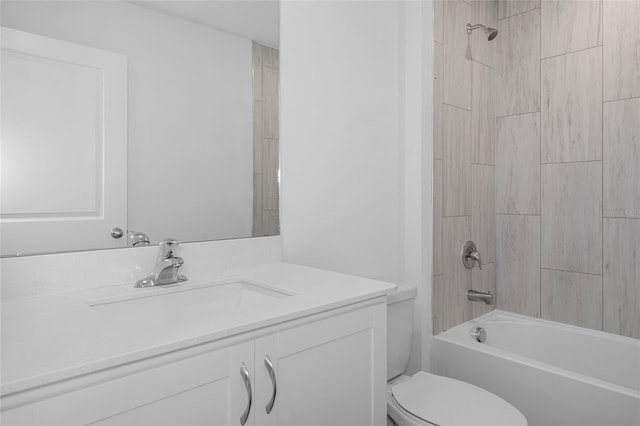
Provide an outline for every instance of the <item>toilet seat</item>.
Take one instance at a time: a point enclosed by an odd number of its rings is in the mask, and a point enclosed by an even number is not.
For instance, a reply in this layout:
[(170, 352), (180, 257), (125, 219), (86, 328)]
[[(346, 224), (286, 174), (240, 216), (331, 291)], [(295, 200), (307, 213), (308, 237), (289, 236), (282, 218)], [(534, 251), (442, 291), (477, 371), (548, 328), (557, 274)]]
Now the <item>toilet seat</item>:
[(495, 395), (483, 389), (465, 382), (420, 371), (408, 379), (394, 385), (390, 389), (391, 397), (400, 408), (428, 424), (434, 424), (442, 426), (526, 426), (527, 422), (524, 416), (512, 405)]

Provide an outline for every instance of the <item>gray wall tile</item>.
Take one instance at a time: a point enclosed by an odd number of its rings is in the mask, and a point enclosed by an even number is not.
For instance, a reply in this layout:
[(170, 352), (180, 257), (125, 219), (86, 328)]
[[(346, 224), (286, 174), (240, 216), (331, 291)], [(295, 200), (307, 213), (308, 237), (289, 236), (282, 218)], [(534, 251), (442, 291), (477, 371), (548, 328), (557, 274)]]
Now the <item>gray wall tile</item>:
[(435, 0), (433, 8), (434, 12), (433, 20), (434, 19), (433, 25), (434, 29), (434, 41), (438, 43), (443, 43), (444, 41), (443, 31), (444, 27), (444, 0)]
[[(472, 59), (483, 64), (495, 69), (496, 65), (497, 48), (497, 44), (495, 40), (490, 42), (487, 39), (487, 35), (482, 30), (478, 29), (473, 31), (470, 37), (470, 43)], [(476, 0), (471, 3), (472, 7), (472, 17), (470, 23), (475, 24), (479, 23), (489, 27), (497, 28), (497, 10), (498, 2), (489, 0)]]
[(495, 164), (495, 71), (490, 67), (474, 61), (472, 67), (473, 71), (472, 82), (471, 136), (471, 162), (483, 164)]
[(262, 76), (263, 58), (262, 54), (263, 50), (263, 46), (254, 42), (252, 45), (252, 60), (253, 78), (252, 82), (253, 86), (253, 95), (254, 101), (258, 100), (262, 100)]
[(468, 36), (466, 30), (466, 25), (471, 19), (471, 6), (461, 0), (447, 0), (444, 5), (444, 40), (445, 74), (443, 99), (445, 103), (469, 110), (471, 106), (471, 60), (467, 58)]
[(594, 329), (602, 330), (602, 276), (571, 272), (542, 269), (541, 276), (541, 316), (545, 319)]
[(496, 276), (495, 263), (484, 264), (482, 270), (474, 267), (472, 270), (472, 289), (485, 292), (491, 292), (494, 296), (494, 305), (489, 305), (479, 302), (471, 302), (472, 312), (472, 317), (474, 318), (491, 311), (496, 308)]
[(496, 180), (496, 213), (515, 214), (540, 214), (540, 113), (531, 113), (499, 118), (496, 120), (497, 134), (495, 182)]
[(498, 19), (502, 19), (530, 10), (540, 7), (540, 0), (498, 0)]
[(603, 47), (604, 71), (604, 100), (612, 100), (640, 96), (640, 26), (638, 22), (640, 15), (640, 2), (636, 0), (624, 1), (618, 1), (606, 0), (603, 5), (604, 13), (603, 25), (604, 33)]
[(433, 278), (432, 303), (432, 321), (433, 333), (434, 335), (446, 330), (445, 322), (446, 310), (444, 279), (444, 275), (438, 275)]
[(542, 128), (542, 162), (554, 162), (585, 161), (601, 159), (602, 145), (602, 66), (601, 47), (594, 48), (543, 60), (541, 64), (542, 80), (542, 106), (541, 110)]
[(470, 112), (465, 110), (447, 105), (443, 105), (443, 112), (443, 212), (443, 216), (455, 216), (470, 215)]
[(438, 275), (443, 273), (442, 261), (443, 241), (442, 237), (443, 227), (442, 219), (443, 221), (443, 198), (442, 164), (443, 160), (436, 160), (434, 163), (434, 177), (433, 192), (434, 190), (433, 207), (434, 210), (433, 215), (434, 224), (433, 229), (434, 238), (433, 245), (433, 264), (433, 275)]
[(496, 112), (498, 116), (503, 116), (521, 113), (540, 111), (540, 12), (538, 8), (534, 10), (513, 16), (498, 22), (500, 35), (495, 39), (498, 43), (497, 74), (497, 101)]
[(278, 151), (279, 145), (278, 140), (268, 139), (263, 139), (263, 161), (264, 175), (263, 198), (263, 208), (270, 210), (277, 210), (279, 205), (278, 184), (278, 174), (279, 164)]
[(604, 222), (604, 290), (603, 327), (606, 331), (631, 337), (640, 338), (640, 219), (612, 219), (606, 218)]
[(263, 174), (254, 174), (253, 177), (253, 232), (252, 236), (263, 236), (263, 223), (262, 219), (263, 205)]
[(263, 53), (262, 52), (263, 57), (263, 62), (264, 66), (272, 68), (279, 69), (279, 50), (277, 49), (262, 45)]
[(263, 137), (271, 139), (279, 139), (279, 134), (279, 72), (276, 68), (263, 67)]
[(254, 164), (254, 173), (263, 173), (262, 160), (263, 162), (262, 153), (262, 124), (263, 122), (262, 101), (254, 101), (253, 118), (253, 142)]
[(443, 159), (443, 133), (442, 129), (443, 111), (443, 104), (444, 64), (444, 50), (442, 45), (438, 43), (434, 43), (434, 71), (433, 94), (433, 106), (434, 110), (433, 115), (433, 141), (434, 159)]
[(480, 165), (474, 164), (471, 169), (472, 183), (472, 188), (471, 197), (472, 201), (471, 218), (471, 230), (470, 239), (476, 243), (484, 263), (491, 263), (495, 261), (495, 199), (494, 166)]
[(542, 166), (542, 267), (551, 269), (598, 274), (602, 274), (602, 207), (601, 162), (580, 162), (582, 163), (548, 164)]
[(540, 216), (511, 215), (496, 215), (496, 273), (498, 309), (538, 317), (540, 312)]
[(471, 288), (471, 271), (465, 268), (462, 264), (460, 254), (463, 243), (467, 240), (470, 233), (470, 217), (451, 217), (449, 218), (444, 218), (443, 238), (444, 244), (443, 259), (444, 273), (444, 298), (445, 308), (444, 327), (447, 329), (460, 323), (471, 319), (471, 308), (470, 303), (466, 299), (466, 291)]
[(602, 1), (580, 0), (546, 0), (541, 3), (541, 54), (543, 58), (598, 46), (602, 44)]
[(631, 217), (640, 218), (640, 98), (604, 103), (603, 162), (603, 176), (604, 216), (615, 217)]

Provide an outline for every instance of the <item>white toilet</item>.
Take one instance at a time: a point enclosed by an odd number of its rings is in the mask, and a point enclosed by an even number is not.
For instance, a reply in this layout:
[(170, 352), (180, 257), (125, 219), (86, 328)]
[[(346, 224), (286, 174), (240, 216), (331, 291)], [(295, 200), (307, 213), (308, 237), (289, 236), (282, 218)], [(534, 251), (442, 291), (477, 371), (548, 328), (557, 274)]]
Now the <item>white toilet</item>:
[(421, 371), (411, 376), (401, 375), (408, 363), (411, 346), (413, 308), (415, 289), (395, 292), (389, 296), (387, 319), (388, 358), (387, 375), (387, 404), (388, 424), (396, 424), (400, 426), (478, 426), (482, 425), (493, 426), (527, 426), (527, 420), (518, 410), (506, 401), (483, 389), (465, 382)]

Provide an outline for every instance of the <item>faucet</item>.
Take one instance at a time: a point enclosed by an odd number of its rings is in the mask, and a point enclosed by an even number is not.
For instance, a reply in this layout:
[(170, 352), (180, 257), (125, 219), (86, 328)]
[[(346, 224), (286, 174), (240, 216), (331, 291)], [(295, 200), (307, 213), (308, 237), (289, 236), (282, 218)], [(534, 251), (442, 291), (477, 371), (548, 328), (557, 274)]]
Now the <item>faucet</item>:
[(184, 265), (184, 260), (180, 257), (175, 257), (173, 254), (174, 248), (179, 245), (179, 241), (174, 239), (168, 239), (160, 242), (158, 247), (159, 249), (157, 258), (153, 273), (143, 279), (137, 281), (134, 287), (139, 288), (172, 284), (182, 282), (187, 280), (186, 276), (178, 274), (178, 269)]
[(472, 301), (476, 301), (483, 302), (488, 305), (493, 305), (493, 296), (490, 291), (486, 292), (477, 291), (472, 289), (467, 291), (467, 300)]
[(480, 255), (474, 242), (472, 241), (466, 241), (463, 246), (462, 251), (462, 260), (463, 264), (467, 269), (471, 269), (474, 265), (474, 262), (478, 264), (479, 269), (482, 270), (482, 264)]

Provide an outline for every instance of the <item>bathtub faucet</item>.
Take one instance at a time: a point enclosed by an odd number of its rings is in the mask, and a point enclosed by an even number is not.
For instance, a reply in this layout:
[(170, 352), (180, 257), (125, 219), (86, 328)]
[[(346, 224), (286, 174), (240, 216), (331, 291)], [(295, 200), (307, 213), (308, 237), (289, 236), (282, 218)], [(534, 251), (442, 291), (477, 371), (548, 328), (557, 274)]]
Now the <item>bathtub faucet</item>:
[(468, 269), (472, 269), (475, 263), (477, 263), (480, 270), (482, 270), (482, 264), (480, 255), (474, 242), (472, 241), (466, 241), (463, 246), (462, 251), (462, 261), (464, 266)]
[(467, 293), (467, 300), (472, 301), (476, 301), (483, 302), (488, 305), (492, 305), (493, 303), (493, 296), (490, 291), (486, 292), (484, 292), (473, 290), (468, 290)]

